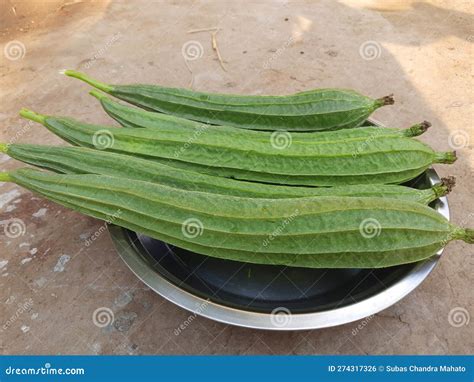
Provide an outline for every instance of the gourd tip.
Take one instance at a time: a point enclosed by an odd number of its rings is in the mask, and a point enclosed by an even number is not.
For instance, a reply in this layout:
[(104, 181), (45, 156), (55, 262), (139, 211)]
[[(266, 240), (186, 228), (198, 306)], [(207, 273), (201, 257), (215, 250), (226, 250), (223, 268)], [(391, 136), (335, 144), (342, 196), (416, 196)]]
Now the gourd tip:
[(7, 153), (8, 148), (8, 144), (4, 143), (0, 143), (0, 152), (3, 153)]
[(12, 181), (11, 178), (10, 174), (7, 172), (0, 172), (0, 182), (10, 182)]
[(421, 135), (426, 132), (431, 125), (431, 123), (427, 121), (422, 122), (414, 125), (404, 131), (406, 136), (409, 137), (415, 137)]
[(94, 89), (89, 92), (90, 96), (91, 95), (99, 100), (103, 100), (109, 98), (106, 95)]
[(449, 177), (442, 178), (440, 182), (433, 185), (431, 189), (429, 191), (429, 196), (426, 203), (430, 203), (436, 200), (441, 197), (445, 196), (451, 192), (455, 185), (455, 177), (451, 176), (447, 176)]
[(64, 70), (64, 74), (67, 76), (75, 78), (80, 80), (94, 87), (107, 93), (114, 90), (113, 86), (100, 82), (95, 80), (83, 73), (73, 70)]
[(378, 106), (383, 106), (392, 105), (396, 102), (395, 101), (393, 97), (393, 94), (388, 94), (390, 95), (381, 98), (377, 100), (378, 102)]
[(449, 152), (440, 152), (436, 153), (436, 157), (434, 163), (450, 164), (454, 163), (457, 159), (456, 151), (451, 151)]
[(464, 233), (461, 239), (467, 243), (470, 244), (474, 244), (474, 229), (471, 229), (467, 228), (463, 230), (464, 232)]
[(441, 185), (444, 186), (445, 190), (446, 190), (446, 194), (451, 192), (454, 187), (455, 187), (456, 183), (456, 178), (453, 176), (449, 176), (441, 179)]
[(22, 108), (19, 113), (22, 117), (39, 123), (44, 125), (45, 123), (46, 116), (36, 113), (35, 112), (25, 108)]
[(447, 156), (447, 158), (448, 162), (446, 163), (454, 163), (457, 159), (457, 155), (456, 151), (451, 151), (453, 152), (448, 152), (446, 156)]
[(420, 127), (422, 128), (424, 132), (428, 130), (432, 125), (430, 122), (425, 120), (421, 124), (420, 122)]
[(72, 70), (67, 69), (63, 69), (59, 72), (67, 76), (79, 78), (85, 74)]

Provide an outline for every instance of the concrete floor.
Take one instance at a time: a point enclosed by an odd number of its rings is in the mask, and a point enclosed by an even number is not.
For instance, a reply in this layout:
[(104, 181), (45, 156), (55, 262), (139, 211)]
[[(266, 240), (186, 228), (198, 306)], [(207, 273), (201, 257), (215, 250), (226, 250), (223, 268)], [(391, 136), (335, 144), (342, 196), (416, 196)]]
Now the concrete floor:
[[(453, 166), (436, 166), (440, 175), (455, 175), (459, 183), (449, 198), (453, 222), (474, 227), (473, 191), (474, 187), (472, 52), (474, 39), (473, 5), (470, 1), (445, 1), (427, 2), (391, 1), (247, 2), (243, 5), (224, 1), (188, 2), (166, 1), (116, 2), (60, 1), (36, 2), (9, 0), (2, 3), (0, 41), (4, 55), (0, 58), (1, 142), (62, 143), (40, 126), (27, 123), (16, 115), (23, 105), (43, 113), (68, 115), (88, 121), (110, 122), (94, 99), (87, 95), (87, 86), (58, 74), (62, 68), (80, 69), (111, 83), (146, 82), (181, 87), (190, 85), (199, 90), (252, 94), (283, 94), (319, 87), (348, 87), (374, 97), (395, 93), (396, 105), (379, 110), (374, 116), (387, 125), (404, 127), (427, 118), (434, 126), (422, 139), (437, 150), (457, 149), (459, 159)], [(67, 354), (88, 353), (111, 354), (335, 354), (470, 353), (474, 347), (473, 324), (466, 321), (474, 312), (472, 291), (474, 258), (472, 246), (459, 242), (449, 244), (438, 267), (420, 287), (397, 304), (371, 318), (330, 329), (281, 333), (242, 329), (198, 317), (177, 337), (173, 331), (191, 315), (148, 290), (119, 259), (107, 234), (103, 234), (90, 246), (84, 245), (88, 237), (101, 228), (101, 222), (60, 207), (10, 184), (0, 184), (0, 220), (21, 219), (23, 235), (12, 239), (0, 231), (0, 347), (3, 354)], [(190, 29), (220, 27), (217, 39), (227, 72), (220, 67), (208, 32), (189, 34)], [(115, 323), (101, 329), (91, 320), (95, 311), (105, 306), (115, 315)], [(187, 69), (182, 52), (184, 46), (198, 49), (197, 59), (188, 61)], [(16, 168), (20, 164), (3, 156), (0, 161), (2, 171)]]

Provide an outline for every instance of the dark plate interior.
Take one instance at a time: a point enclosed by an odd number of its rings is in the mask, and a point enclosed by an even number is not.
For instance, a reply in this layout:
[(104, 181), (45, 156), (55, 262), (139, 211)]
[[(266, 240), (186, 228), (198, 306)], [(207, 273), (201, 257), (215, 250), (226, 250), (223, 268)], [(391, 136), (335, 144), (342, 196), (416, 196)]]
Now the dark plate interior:
[[(410, 264), (380, 269), (315, 269), (249, 264), (213, 258), (193, 253), (141, 235), (128, 231), (129, 239), (154, 270), (171, 282), (185, 291), (220, 304), (248, 311), (269, 312), (282, 306), (294, 313), (316, 312), (346, 306), (373, 296), (405, 277), (417, 264)], [(429, 186), (429, 178), (423, 175), (408, 184), (417, 188), (425, 188)]]

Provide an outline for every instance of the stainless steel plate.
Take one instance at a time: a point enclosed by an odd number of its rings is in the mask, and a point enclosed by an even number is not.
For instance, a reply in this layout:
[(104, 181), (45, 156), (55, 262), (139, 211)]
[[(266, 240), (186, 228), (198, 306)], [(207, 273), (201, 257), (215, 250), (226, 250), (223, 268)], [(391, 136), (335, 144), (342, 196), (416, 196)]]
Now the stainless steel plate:
[[(108, 227), (118, 253), (132, 271), (150, 288), (168, 300), (194, 313), (224, 323), (253, 328), (277, 330), (297, 330), (321, 328), (339, 325), (363, 318), (387, 308), (401, 299), (417, 287), (430, 273), (441, 256), (442, 250), (426, 261), (381, 269), (311, 269), (248, 264), (207, 257), (170, 246), (164, 243), (116, 226)], [(439, 181), (438, 175), (431, 169), (411, 183), (418, 188), (425, 188)], [(447, 199), (443, 196), (431, 206), (449, 220), (449, 212)]]

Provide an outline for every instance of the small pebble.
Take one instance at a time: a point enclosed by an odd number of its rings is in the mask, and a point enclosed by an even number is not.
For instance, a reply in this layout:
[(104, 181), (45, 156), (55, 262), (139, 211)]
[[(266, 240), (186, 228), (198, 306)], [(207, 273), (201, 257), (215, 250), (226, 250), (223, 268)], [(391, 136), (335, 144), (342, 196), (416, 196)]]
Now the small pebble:
[(16, 203), (16, 201), (12, 201), (17, 198), (21, 195), (18, 189), (14, 189), (10, 191), (0, 195), (0, 208), (2, 208), (11, 202)]
[(4, 268), (8, 263), (8, 260), (0, 260), (0, 270)]
[(124, 291), (118, 296), (117, 297), (114, 302), (114, 305), (121, 308), (126, 306), (128, 304), (133, 300), (133, 296), (132, 292), (128, 291)]
[(0, 157), (0, 163), (4, 163), (10, 160), (11, 158), (4, 154), (1, 154)]
[(33, 213), (32, 216), (37, 218), (42, 217), (46, 214), (47, 210), (46, 208), (40, 208), (37, 212)]
[(70, 260), (70, 256), (68, 255), (61, 255), (58, 260), (53, 270), (55, 272), (63, 272), (65, 268), (65, 264)]
[(123, 312), (115, 318), (113, 325), (116, 330), (123, 333), (128, 331), (137, 317), (137, 314), (134, 312)]

